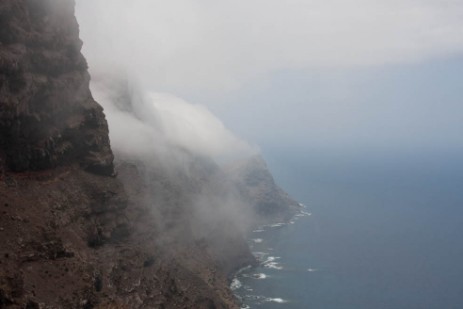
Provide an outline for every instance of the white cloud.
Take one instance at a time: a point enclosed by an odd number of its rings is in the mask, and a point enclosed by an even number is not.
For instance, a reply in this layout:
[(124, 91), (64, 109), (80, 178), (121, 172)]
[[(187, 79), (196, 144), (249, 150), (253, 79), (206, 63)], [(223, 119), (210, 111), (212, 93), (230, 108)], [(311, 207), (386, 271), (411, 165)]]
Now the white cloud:
[[(211, 156), (217, 159), (227, 159), (253, 155), (258, 151), (235, 136), (226, 128), (221, 121), (217, 118), (204, 106), (192, 104), (172, 95), (163, 93), (148, 93), (147, 100), (151, 105), (153, 113), (150, 114), (146, 107), (142, 113), (142, 120), (148, 123), (156, 123), (160, 128), (166, 138), (174, 144), (185, 148), (195, 153)], [(150, 120), (151, 117), (156, 117), (156, 119)]]
[(84, 43), (84, 51), (94, 71), (100, 66), (127, 65), (154, 88), (170, 90), (224, 91), (238, 87), (248, 80), (275, 70), (285, 69), (354, 67), (418, 61), (432, 57), (438, 57), (463, 52), (463, 1), (456, 0), (284, 0), (213, 1), (209, 0), (172, 0), (168, 1), (152, 0), (77, 0), (77, 11)]
[(125, 88), (115, 79), (106, 76), (101, 79), (96, 78), (92, 84), (92, 92), (95, 98), (104, 108), (109, 124), (111, 144), (113, 149), (118, 153), (128, 156), (142, 158), (156, 156), (161, 160), (175, 161), (173, 156), (177, 156), (185, 150), (194, 154), (211, 158), (220, 163), (226, 161), (255, 155), (259, 150), (234, 136), (205, 106), (191, 104), (173, 95), (163, 93), (145, 92), (130, 86)]

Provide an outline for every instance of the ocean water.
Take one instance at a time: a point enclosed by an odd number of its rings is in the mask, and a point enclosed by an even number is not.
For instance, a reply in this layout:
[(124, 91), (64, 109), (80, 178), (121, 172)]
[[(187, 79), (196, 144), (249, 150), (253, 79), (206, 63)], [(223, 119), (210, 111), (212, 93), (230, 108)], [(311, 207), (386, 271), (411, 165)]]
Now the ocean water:
[[(242, 271), (233, 283), (234, 292), (241, 297), (245, 307), (258, 308), (381, 309), (463, 308), (463, 161), (457, 157), (449, 158), (435, 157), (429, 158), (347, 159), (321, 158), (275, 158), (279, 165), (271, 166), (278, 181), (294, 196), (306, 205), (301, 214), (288, 224), (280, 224), (258, 228), (248, 236), (253, 252), (263, 261), (259, 267)], [(280, 162), (288, 162), (285, 167)]]

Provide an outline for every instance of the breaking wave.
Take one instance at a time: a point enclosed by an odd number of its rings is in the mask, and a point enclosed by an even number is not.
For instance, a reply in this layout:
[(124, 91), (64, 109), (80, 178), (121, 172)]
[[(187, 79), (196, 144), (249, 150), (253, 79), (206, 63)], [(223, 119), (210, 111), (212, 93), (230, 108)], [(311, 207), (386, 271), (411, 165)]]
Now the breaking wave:
[(231, 290), (234, 291), (240, 289), (242, 287), (242, 283), (236, 278), (234, 278), (231, 283), (230, 286)]
[(288, 301), (281, 298), (266, 298), (267, 303), (268, 302), (283, 303), (287, 303)]

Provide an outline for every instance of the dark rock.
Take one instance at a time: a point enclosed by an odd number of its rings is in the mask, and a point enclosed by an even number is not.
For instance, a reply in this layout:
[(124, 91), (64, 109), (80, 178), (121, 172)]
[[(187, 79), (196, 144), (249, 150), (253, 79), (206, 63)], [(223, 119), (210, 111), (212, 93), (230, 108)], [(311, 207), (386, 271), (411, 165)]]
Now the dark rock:
[(155, 261), (154, 257), (150, 256), (152, 257), (148, 257), (143, 263), (143, 267), (149, 267), (153, 265)]
[(25, 309), (40, 309), (40, 308), (39, 304), (31, 300), (29, 300), (26, 305)]
[(13, 304), (13, 302), (11, 298), (7, 296), (5, 291), (2, 289), (0, 289), (0, 308), (4, 308), (9, 305)]
[(6, 168), (13, 171), (40, 170), (52, 168), (58, 165), (79, 162), (90, 172), (105, 175), (113, 175), (113, 156), (109, 145), (108, 128), (102, 109), (93, 99), (88, 86), (90, 79), (85, 60), (80, 52), (82, 44), (78, 36), (78, 27), (74, 14), (74, 0), (43, 0), (39, 1), (21, 0), (3, 0), (0, 6), (0, 148), (4, 153)]
[(101, 275), (97, 274), (95, 278), (94, 279), (94, 286), (96, 291), (99, 292), (101, 291), (103, 287), (103, 283)]

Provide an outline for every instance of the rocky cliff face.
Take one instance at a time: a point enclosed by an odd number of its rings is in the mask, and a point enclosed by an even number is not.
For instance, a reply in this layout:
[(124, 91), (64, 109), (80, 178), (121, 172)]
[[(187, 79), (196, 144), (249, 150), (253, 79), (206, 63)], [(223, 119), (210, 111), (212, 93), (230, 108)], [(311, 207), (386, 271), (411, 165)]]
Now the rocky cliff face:
[(39, 170), (50, 168), (64, 163), (78, 162), (91, 171), (103, 174), (111, 174), (113, 157), (109, 144), (107, 124), (101, 108), (93, 99), (89, 90), (89, 76), (86, 62), (80, 51), (82, 43), (78, 35), (78, 27), (74, 14), (74, 3), (70, 0), (1, 0), (0, 6), (0, 157), (3, 168), (14, 171)]
[(165, 165), (155, 158), (145, 161), (119, 155), (115, 165), (109, 142), (107, 124), (102, 109), (93, 99), (88, 86), (90, 79), (81, 52), (73, 0), (0, 0), (0, 240), (0, 308), (239, 308), (229, 288), (229, 276), (240, 267), (255, 262), (237, 225), (237, 217), (223, 205), (230, 195), (233, 202), (242, 201), (234, 197), (242, 190), (256, 191), (248, 178), (240, 186), (247, 189), (238, 189), (213, 162), (180, 149), (170, 152), (181, 158), (182, 164)]

